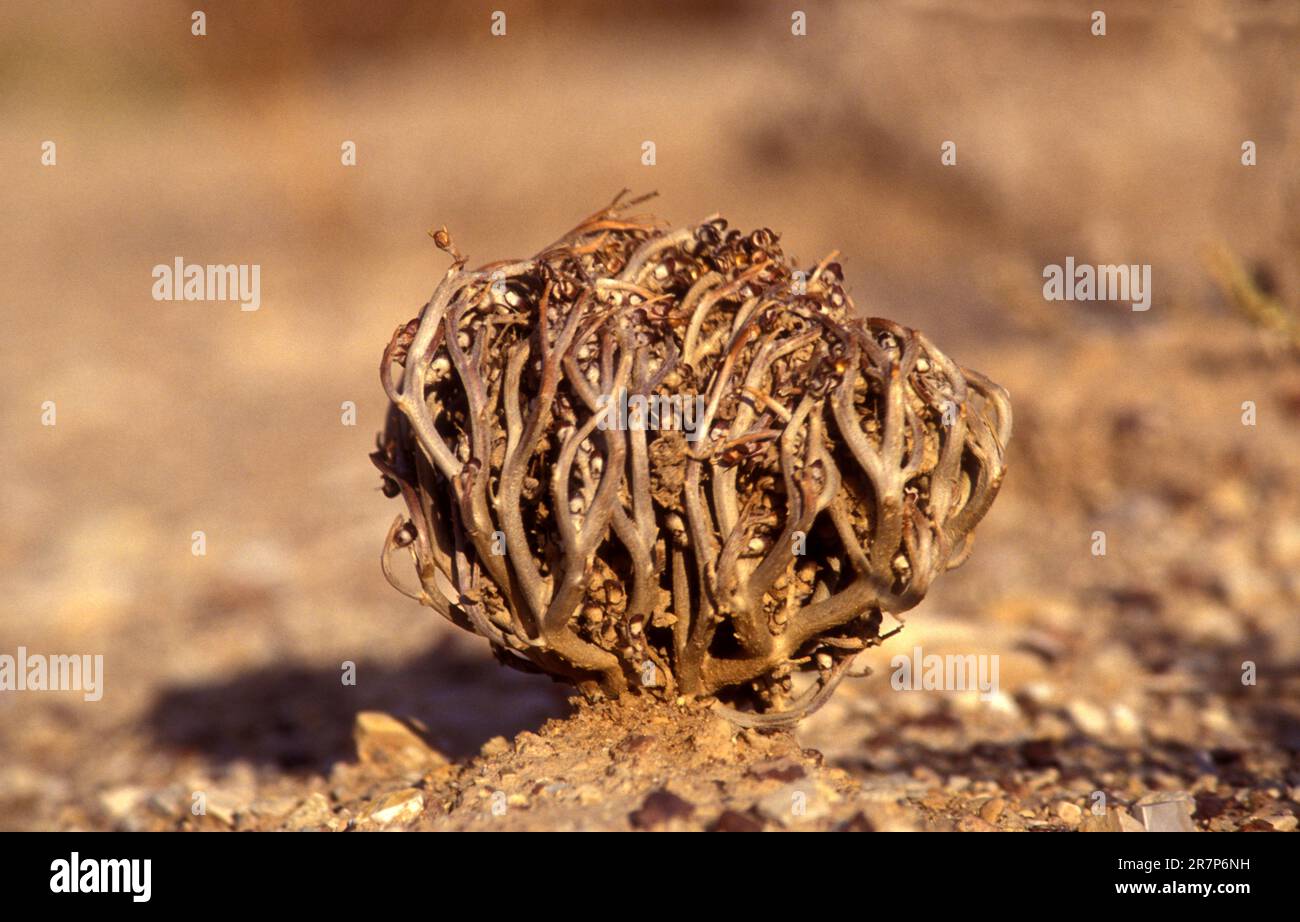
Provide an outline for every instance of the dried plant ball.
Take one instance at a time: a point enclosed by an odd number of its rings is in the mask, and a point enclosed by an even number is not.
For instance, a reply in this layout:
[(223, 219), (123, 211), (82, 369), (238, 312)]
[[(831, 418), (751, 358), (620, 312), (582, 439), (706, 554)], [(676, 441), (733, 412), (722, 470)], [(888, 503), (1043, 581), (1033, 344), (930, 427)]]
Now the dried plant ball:
[[(857, 319), (834, 254), (805, 269), (791, 265), (768, 228), (744, 234), (717, 217), (671, 232), (650, 218), (629, 215), (621, 196), (531, 259), (494, 263), (470, 272), (444, 229), (433, 236), (454, 262), (417, 318), (398, 328), (382, 356), (381, 379), (392, 406), (374, 458), (389, 496), (402, 495), (408, 510), (390, 528), (381, 561), (392, 585), (489, 642), (503, 662), (570, 680), (589, 696), (639, 694), (712, 698), (738, 723), (763, 726), (795, 722), (827, 699), (858, 652), (881, 641), (882, 612), (900, 614), (918, 604), (938, 574), (961, 563), (971, 550), (972, 533), (999, 491), (1012, 421), (1008, 395), (990, 379), (957, 365), (919, 333), (882, 318)], [(410, 555), (420, 588), (406, 588), (394, 569), (393, 554)]]

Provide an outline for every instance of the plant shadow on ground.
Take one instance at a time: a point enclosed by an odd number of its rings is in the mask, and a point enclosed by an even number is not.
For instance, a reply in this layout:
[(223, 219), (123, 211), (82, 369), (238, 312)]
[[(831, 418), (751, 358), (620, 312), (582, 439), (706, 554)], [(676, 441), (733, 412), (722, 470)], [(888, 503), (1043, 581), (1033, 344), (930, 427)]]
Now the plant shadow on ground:
[(225, 681), (165, 689), (144, 719), (160, 747), (198, 754), (224, 764), (244, 760), (298, 774), (327, 773), (335, 762), (354, 758), (353, 724), (358, 711), (376, 710), (419, 722), (427, 729), (426, 738), (445, 755), (456, 760), (474, 754), (489, 739), (539, 727), (546, 719), (566, 715), (568, 690), (544, 677), (515, 672), (484, 656), (471, 655), (455, 642), (447, 639), (419, 657), (393, 664), (367, 661), (356, 662), (356, 685), (342, 685), (340, 667), (296, 666), (250, 670)]

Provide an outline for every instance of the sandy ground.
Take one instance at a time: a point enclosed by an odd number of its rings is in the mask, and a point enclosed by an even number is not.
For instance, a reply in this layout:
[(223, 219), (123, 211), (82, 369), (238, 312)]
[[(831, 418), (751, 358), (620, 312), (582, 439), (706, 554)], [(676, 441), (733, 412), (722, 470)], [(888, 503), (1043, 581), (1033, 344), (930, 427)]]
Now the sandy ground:
[[(1281, 338), (1256, 329), (1227, 303), (1207, 272), (1206, 249), (1225, 244), (1284, 305), (1300, 306), (1300, 75), (1284, 54), (1300, 37), (1297, 3), (1132, 5), (1100, 40), (1087, 35), (1087, 4), (900, 2), (808, 8), (809, 35), (792, 38), (787, 14), (739, 4), (705, 16), (674, 5), (652, 16), (591, 5), (511, 8), (508, 36), (494, 40), (473, 10), (363, 17), (357, 5), (271, 11), (234, 3), (197, 39), (177, 4), (61, 6), (0, 12), (5, 221), (0, 226), (4, 294), (0, 402), (0, 651), (103, 654), (106, 694), (94, 703), (75, 693), (0, 692), (0, 828), (1121, 828), (1172, 821), (1151, 802), (1183, 804), (1198, 829), (1295, 829), (1300, 783), (1300, 362)], [(1008, 479), (966, 566), (940, 580), (897, 637), (862, 658), (875, 675), (848, 683), (792, 736), (734, 732), (704, 711), (644, 704), (574, 709), (561, 685), (499, 668), (481, 644), (392, 592), (378, 571), (378, 547), (395, 512), (367, 459), (384, 405), (375, 370), (391, 329), (419, 309), (443, 264), (424, 232), (445, 222), (475, 260), (530, 253), (625, 186), (659, 189), (663, 216), (681, 223), (719, 210), (739, 226), (779, 229), (786, 249), (808, 260), (839, 248), (858, 305), (926, 330), (945, 351), (1010, 388), (1017, 416)], [(1071, 255), (1079, 261), (1152, 264), (1153, 308), (1043, 302), (1041, 268)], [(261, 264), (264, 306), (153, 301), (150, 269), (177, 257)], [(891, 689), (891, 656), (923, 652), (999, 656), (998, 695)], [(939, 144), (957, 138), (958, 167), (939, 167)], [(1242, 139), (1258, 142), (1259, 166), (1240, 166)], [(357, 141), (357, 166), (340, 165), (340, 143)], [(40, 165), (45, 139), (57, 141), (57, 166)], [(656, 166), (640, 164), (643, 140), (657, 142)], [(341, 423), (342, 402), (356, 402), (356, 426)], [(1242, 425), (1242, 402), (1255, 402), (1257, 424)], [(207, 555), (191, 554), (193, 532), (205, 532)], [(56, 405), (57, 425), (41, 425), (44, 401)], [(344, 662), (356, 664), (357, 685), (340, 683)]]

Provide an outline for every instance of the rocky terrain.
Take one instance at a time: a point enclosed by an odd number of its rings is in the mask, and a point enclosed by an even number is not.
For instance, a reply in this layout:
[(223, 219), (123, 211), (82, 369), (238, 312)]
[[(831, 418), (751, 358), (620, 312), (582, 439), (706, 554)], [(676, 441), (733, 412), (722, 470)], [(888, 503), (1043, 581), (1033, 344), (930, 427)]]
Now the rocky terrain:
[[(250, 675), (169, 693), (140, 718), (88, 736), (77, 705), (51, 703), (44, 721), (21, 728), (26, 761), (8, 762), (2, 776), (8, 814), (36, 827), (160, 829), (489, 829), (539, 828), (1139, 830), (1143, 823), (1210, 830), (1291, 831), (1300, 811), (1300, 677), (1294, 615), (1300, 596), (1300, 511), (1292, 485), (1300, 481), (1300, 368), (1242, 325), (1229, 325), (1207, 346), (1193, 324), (1170, 324), (1157, 333), (1097, 342), (1083, 354), (1007, 354), (1002, 363), (1019, 403), (1023, 451), (973, 558), (909, 618), (902, 632), (861, 659), (875, 674), (851, 681), (794, 733), (739, 730), (698, 705), (564, 703), (562, 687), (500, 668), (470, 638), (451, 635), (417, 663), (396, 667), (361, 664), (355, 689), (322, 670)], [(927, 654), (998, 655), (998, 687), (994, 693), (894, 689), (891, 659), (920, 645)], [(1179, 400), (1135, 394), (1082, 415), (1083, 379), (1121, 380), (1132, 367), (1158, 376)], [(1256, 398), (1262, 422), (1253, 429), (1241, 425), (1237, 396)], [(1059, 383), (1048, 400), (1018, 384), (1049, 374)], [(1231, 392), (1201, 370), (1208, 365), (1232, 376)], [(1090, 553), (1095, 530), (1108, 533), (1106, 556)], [(1247, 661), (1256, 664), (1256, 685), (1241, 682)], [(40, 764), (74, 766), (63, 776), (40, 770)], [(193, 815), (195, 792), (203, 792), (205, 815)]]

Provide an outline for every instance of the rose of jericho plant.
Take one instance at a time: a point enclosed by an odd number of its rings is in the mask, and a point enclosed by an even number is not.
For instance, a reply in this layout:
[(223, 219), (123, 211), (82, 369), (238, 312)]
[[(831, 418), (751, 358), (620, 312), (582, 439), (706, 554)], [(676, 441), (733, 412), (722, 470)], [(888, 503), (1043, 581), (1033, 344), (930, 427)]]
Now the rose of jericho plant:
[[(768, 228), (743, 235), (718, 217), (670, 232), (651, 219), (627, 215), (622, 196), (530, 259), (493, 263), (471, 271), (444, 228), (433, 235), (453, 262), (418, 317), (397, 329), (382, 356), (381, 381), (392, 405), (374, 459), (389, 496), (402, 495), (408, 510), (389, 529), (382, 555), (383, 571), (394, 586), (464, 629), (485, 636), (501, 661), (571, 681), (589, 696), (641, 693), (716, 699), (732, 718), (748, 725), (777, 725), (797, 720), (828, 698), (858, 652), (881, 641), (882, 612), (900, 614), (918, 604), (937, 575), (962, 563), (1001, 483), (1012, 418), (1007, 392), (982, 375), (957, 365), (919, 332), (881, 318), (857, 318), (834, 253), (802, 271), (791, 264)], [(660, 405), (664, 397), (696, 402), (701, 414), (688, 433), (634, 413), (628, 426), (615, 424), (619, 404)], [(406, 589), (392, 567), (395, 553), (410, 554), (421, 588)]]

